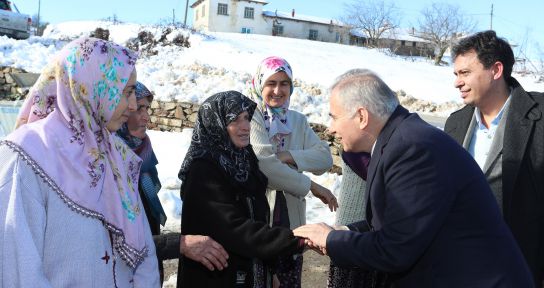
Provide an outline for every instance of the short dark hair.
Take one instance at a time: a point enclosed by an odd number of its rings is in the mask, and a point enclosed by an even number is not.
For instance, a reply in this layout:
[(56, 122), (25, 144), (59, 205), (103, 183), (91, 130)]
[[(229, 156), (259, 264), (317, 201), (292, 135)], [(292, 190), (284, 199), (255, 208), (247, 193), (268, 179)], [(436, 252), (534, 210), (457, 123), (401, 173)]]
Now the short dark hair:
[(494, 63), (498, 61), (502, 63), (504, 67), (504, 77), (507, 82), (510, 82), (512, 70), (515, 61), (512, 49), (509, 43), (504, 39), (497, 36), (495, 31), (491, 30), (482, 31), (461, 39), (452, 47), (452, 58), (455, 60), (458, 56), (469, 52), (473, 50), (476, 52), (478, 60), (483, 64), (484, 68), (489, 69)]

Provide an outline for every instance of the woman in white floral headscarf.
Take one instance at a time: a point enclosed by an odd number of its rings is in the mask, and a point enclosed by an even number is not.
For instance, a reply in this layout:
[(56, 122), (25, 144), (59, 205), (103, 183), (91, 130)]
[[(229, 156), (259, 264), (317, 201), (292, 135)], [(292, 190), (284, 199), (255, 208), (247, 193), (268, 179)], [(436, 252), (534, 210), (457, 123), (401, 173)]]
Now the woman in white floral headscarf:
[[(272, 225), (296, 228), (306, 223), (305, 196), (311, 191), (313, 195), (329, 206), (331, 211), (335, 211), (338, 205), (336, 198), (328, 189), (316, 183), (301, 172), (305, 171), (320, 175), (332, 167), (332, 157), (327, 143), (320, 140), (309, 125), (306, 118), (303, 114), (289, 109), (290, 98), (294, 89), (292, 71), (291, 67), (286, 60), (276, 56), (272, 56), (263, 60), (258, 67), (257, 71), (249, 85), (249, 95), (258, 105), (251, 123), (251, 142), (259, 160), (259, 167), (269, 179), (267, 194), (272, 217)], [(301, 287), (302, 255), (281, 259), (277, 272), (281, 287)]]
[(134, 91), (136, 80), (135, 62), (137, 57), (133, 52), (113, 43), (93, 38), (80, 38), (66, 45), (49, 64), (31, 90), (17, 121), (21, 126), (0, 143), (0, 223), (2, 228), (0, 240), (0, 270), (2, 287), (159, 287), (159, 277), (153, 241), (137, 189), (141, 159), (113, 133), (127, 120), (129, 112), (136, 109)]

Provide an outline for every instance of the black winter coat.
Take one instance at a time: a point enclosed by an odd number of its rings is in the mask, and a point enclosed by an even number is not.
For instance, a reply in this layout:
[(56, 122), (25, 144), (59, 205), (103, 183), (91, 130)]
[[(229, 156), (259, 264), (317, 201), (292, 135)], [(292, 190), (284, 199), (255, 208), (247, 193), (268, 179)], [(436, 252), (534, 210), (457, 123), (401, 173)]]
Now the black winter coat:
[[(191, 165), (185, 182), (182, 186), (183, 201), (182, 218), (182, 235), (205, 235), (210, 236), (224, 247), (229, 255), (228, 267), (222, 271), (210, 271), (204, 266), (185, 257), (181, 257), (178, 272), (178, 287), (188, 288), (193, 287), (252, 287), (253, 282), (252, 259), (257, 258), (267, 263), (273, 263), (277, 257), (300, 252), (299, 241), (289, 229), (281, 227), (270, 228), (268, 224), (268, 206), (265, 194), (267, 179), (258, 169), (256, 158), (252, 165), (253, 169), (247, 182), (242, 185), (229, 178), (217, 163), (204, 159), (196, 159)], [(236, 285), (238, 275), (239, 280), (245, 274), (245, 283)]]

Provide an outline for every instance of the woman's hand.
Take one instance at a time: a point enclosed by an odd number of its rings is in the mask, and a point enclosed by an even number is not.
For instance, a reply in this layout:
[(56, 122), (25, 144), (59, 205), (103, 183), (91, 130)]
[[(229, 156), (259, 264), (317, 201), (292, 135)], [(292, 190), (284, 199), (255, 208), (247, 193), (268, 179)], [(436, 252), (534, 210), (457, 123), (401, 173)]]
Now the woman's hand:
[(330, 211), (332, 212), (336, 211), (338, 207), (338, 203), (336, 198), (329, 189), (326, 188), (318, 184), (313, 181), (311, 181), (311, 185), (310, 190), (314, 196), (320, 199), (324, 204), (328, 204)]
[(295, 167), (297, 166), (295, 161), (289, 151), (282, 151), (277, 153), (276, 152), (276, 156), (282, 163), (294, 166)]

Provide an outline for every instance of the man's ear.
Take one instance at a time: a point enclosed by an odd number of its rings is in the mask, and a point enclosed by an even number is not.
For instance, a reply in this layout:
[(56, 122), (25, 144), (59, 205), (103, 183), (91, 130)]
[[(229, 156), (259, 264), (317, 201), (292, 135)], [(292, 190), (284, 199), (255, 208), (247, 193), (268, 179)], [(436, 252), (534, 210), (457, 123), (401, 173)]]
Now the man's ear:
[(493, 76), (494, 80), (496, 80), (502, 77), (504, 77), (504, 66), (502, 62), (498, 61), (496, 61), (491, 67), (492, 73), (493, 71)]
[(359, 122), (359, 127), (362, 131), (364, 129), (368, 126), (369, 114), (369, 113), (367, 109), (363, 107), (359, 107), (357, 110), (357, 112), (356, 116)]

